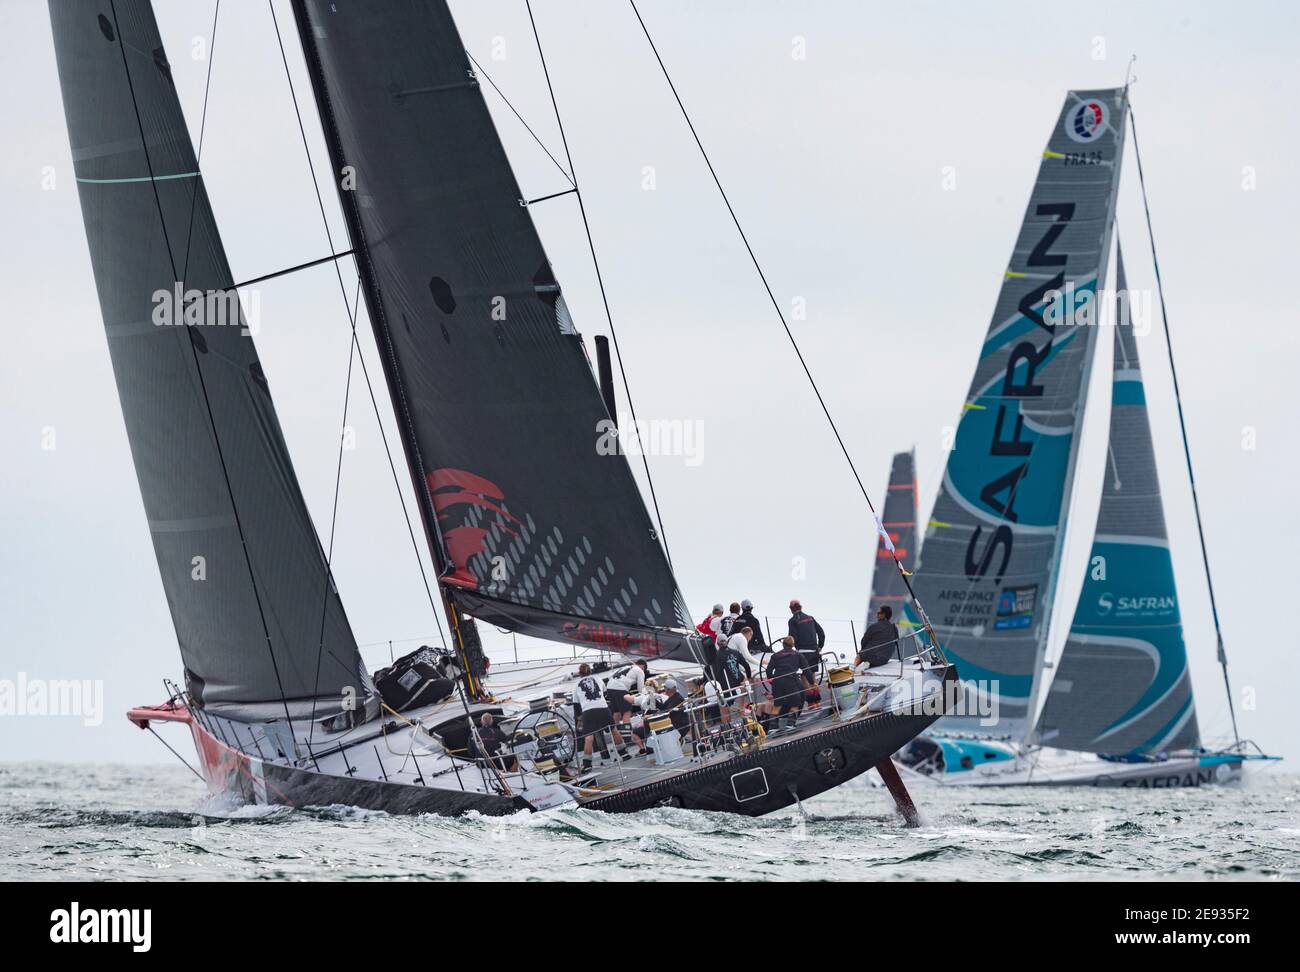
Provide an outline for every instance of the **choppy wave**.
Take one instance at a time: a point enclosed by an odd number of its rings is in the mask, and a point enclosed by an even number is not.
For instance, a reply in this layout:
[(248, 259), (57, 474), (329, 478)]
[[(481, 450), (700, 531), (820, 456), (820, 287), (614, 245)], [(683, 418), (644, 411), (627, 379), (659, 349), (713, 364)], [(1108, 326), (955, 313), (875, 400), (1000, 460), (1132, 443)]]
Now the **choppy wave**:
[(1070, 878), (1166, 879), (1300, 879), (1300, 778), (1265, 772), (1229, 787), (1160, 791), (1034, 789), (1002, 791), (914, 788), (926, 825), (914, 830), (903, 828), (884, 791), (853, 783), (788, 811), (758, 819), (669, 808), (620, 817), (572, 807), (500, 817), (404, 817), (340, 806), (297, 809), (247, 806), (207, 794), (183, 768), (21, 764), (0, 766), (0, 879), (232, 879), (799, 880), (954, 880)]

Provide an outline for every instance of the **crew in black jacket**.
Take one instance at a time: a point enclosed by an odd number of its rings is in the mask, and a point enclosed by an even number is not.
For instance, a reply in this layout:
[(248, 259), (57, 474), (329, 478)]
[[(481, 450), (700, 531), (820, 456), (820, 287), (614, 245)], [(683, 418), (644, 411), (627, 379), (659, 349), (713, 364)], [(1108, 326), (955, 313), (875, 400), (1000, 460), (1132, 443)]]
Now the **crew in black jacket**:
[(858, 664), (867, 663), (871, 668), (883, 664), (898, 653), (899, 636), (897, 627), (892, 621), (892, 610), (887, 604), (878, 609), (875, 621), (867, 628), (860, 642), (860, 651), (857, 657)]
[(795, 639), (795, 647), (804, 658), (804, 675), (812, 683), (817, 683), (820, 666), (820, 657), (826, 641), (826, 636), (824, 630), (814, 617), (804, 612), (799, 600), (795, 599), (790, 601), (789, 608), (792, 614), (788, 627), (789, 635)]
[(771, 650), (765, 641), (762, 627), (753, 610), (754, 606), (752, 600), (746, 599), (740, 602), (741, 612), (738, 617), (734, 630), (739, 630), (747, 626), (753, 630), (753, 637), (749, 644), (750, 651), (756, 655), (761, 655)]

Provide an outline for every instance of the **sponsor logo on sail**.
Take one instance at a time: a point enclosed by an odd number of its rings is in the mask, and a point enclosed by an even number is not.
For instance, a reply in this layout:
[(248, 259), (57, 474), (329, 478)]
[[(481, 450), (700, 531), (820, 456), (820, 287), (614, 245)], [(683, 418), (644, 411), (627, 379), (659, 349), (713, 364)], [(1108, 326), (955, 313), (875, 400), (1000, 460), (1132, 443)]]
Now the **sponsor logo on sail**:
[(1041, 347), (1027, 336), (1010, 349), (997, 395), (1001, 398), (986, 453), (997, 470), (1009, 458), (1018, 457), (1021, 461), (1004, 472), (994, 474), (979, 493), (983, 508), (1004, 520), (989, 533), (983, 524), (977, 524), (971, 534), (965, 557), (965, 575), (972, 580), (992, 574), (999, 586), (1009, 563), (1016, 538), (1013, 527), (1020, 519), (1014, 504), (1022, 481), (1029, 477), (1036, 439), (1023, 437), (1026, 425), (1019, 401), (1045, 398), (1048, 392), (1047, 378), (1038, 372), (1051, 360), (1056, 339), (1065, 329), (1062, 325), (1045, 320), (1037, 308), (1046, 295), (1064, 288), (1069, 254), (1053, 248), (1075, 214), (1074, 202), (1038, 203), (1034, 215), (1047, 218), (1033, 225), (1042, 227), (1042, 235), (1025, 259), (1026, 269), (1047, 278), (1021, 295), (1017, 309), (1047, 337)]
[(1038, 584), (1032, 585), (1004, 588), (999, 597), (994, 624), (994, 630), (1027, 629), (1032, 623)]
[(1075, 142), (1088, 143), (1096, 141), (1106, 130), (1109, 118), (1108, 110), (1102, 101), (1090, 100), (1079, 104), (1066, 115), (1065, 129), (1067, 134)]
[(1097, 615), (1107, 616), (1114, 612), (1121, 616), (1154, 612), (1162, 613), (1174, 610), (1177, 605), (1176, 597), (1172, 595), (1116, 595), (1110, 592), (1100, 594), (1097, 603)]

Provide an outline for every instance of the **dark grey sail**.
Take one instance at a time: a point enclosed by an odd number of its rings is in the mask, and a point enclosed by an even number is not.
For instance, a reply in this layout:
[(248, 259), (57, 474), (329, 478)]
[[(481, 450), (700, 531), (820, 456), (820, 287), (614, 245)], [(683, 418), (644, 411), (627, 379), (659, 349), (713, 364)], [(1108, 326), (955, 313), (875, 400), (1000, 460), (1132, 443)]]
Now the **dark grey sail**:
[(1057, 748), (1114, 754), (1145, 754), (1198, 747), (1200, 741), (1147, 407), (1121, 251), (1117, 258), (1117, 297), (1112, 398), (1105, 483), (1087, 572), (1070, 631), (1040, 718), (1035, 741)]
[[(881, 522), (894, 549), (892, 554), (882, 538), (878, 539), (870, 599), (865, 620), (867, 625), (872, 624), (881, 606), (889, 606), (902, 634), (906, 634), (916, 626), (902, 613), (908, 598), (906, 587), (895, 563), (895, 556), (904, 569), (913, 571), (917, 554), (917, 489), (914, 451), (896, 453), (893, 458), (888, 488), (883, 507)], [(909, 654), (914, 653), (908, 641), (903, 650)]]
[(957, 664), (971, 709), (966, 717), (944, 719), (944, 729), (1000, 736), (1025, 734), (1037, 689), (1035, 677), (1046, 643), (1077, 455), (1078, 435), (1094, 348), (1096, 295), (1102, 289), (1121, 161), (1127, 107), (1125, 89), (1070, 92), (1052, 129), (979, 358), (921, 550), (913, 586), (950, 658)]
[[(235, 302), (210, 293), (233, 284), (150, 4), (145, 0), (52, 0), (49, 5), (62, 94), (89, 249), (126, 429), (162, 580), (194, 701), (238, 718), (282, 717), (287, 706), (295, 717), (313, 708), (325, 716), (367, 693), (368, 679), (299, 488), (253, 341)], [(177, 299), (177, 291), (203, 290), (200, 300)]]
[(447, 6), (442, 0), (384, 3), (294, 0), (293, 7), (379, 346), (443, 589), (460, 609), (496, 625), (541, 637), (651, 654), (684, 653), (690, 626), (674, 578), (626, 460), (610, 434), (610, 418)]

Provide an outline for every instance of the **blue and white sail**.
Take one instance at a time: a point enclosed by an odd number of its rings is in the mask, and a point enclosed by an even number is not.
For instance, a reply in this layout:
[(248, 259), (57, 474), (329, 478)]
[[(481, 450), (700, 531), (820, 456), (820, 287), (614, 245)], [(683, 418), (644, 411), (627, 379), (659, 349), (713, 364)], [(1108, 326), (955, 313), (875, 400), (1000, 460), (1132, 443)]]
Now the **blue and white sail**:
[(1148, 754), (1199, 746), (1198, 728), (1137, 345), (1130, 314), (1122, 252), (1117, 259), (1118, 286), (1111, 410), (1106, 477), (1087, 574), (1066, 643), (1040, 718), (1035, 740), (1056, 748), (1115, 754)]
[(963, 681), (969, 716), (943, 720), (945, 730), (1021, 737), (1029, 730), (1028, 715), (1034, 709), (1035, 677), (1044, 654), (1075, 465), (1088, 376), (1095, 347), (1095, 312), (1109, 251), (1127, 113), (1125, 88), (1069, 92), (1042, 156), (1039, 171), (982, 348), (919, 557), (914, 589)]

